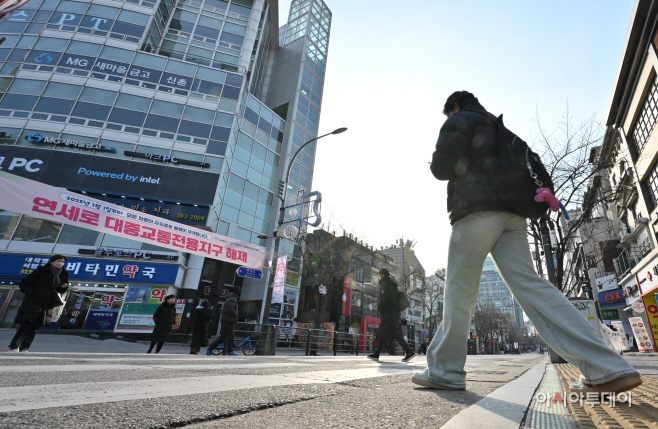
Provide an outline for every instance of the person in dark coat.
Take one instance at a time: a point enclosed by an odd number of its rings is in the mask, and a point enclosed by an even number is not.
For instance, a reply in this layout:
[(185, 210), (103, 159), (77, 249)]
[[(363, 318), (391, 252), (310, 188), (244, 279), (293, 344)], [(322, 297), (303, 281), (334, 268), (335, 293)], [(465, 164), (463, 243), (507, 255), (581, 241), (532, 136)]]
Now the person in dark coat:
[(40, 326), (46, 325), (46, 313), (55, 307), (63, 304), (58, 294), (65, 293), (68, 287), (68, 272), (63, 267), (67, 259), (61, 255), (53, 255), (48, 263), (39, 267), (23, 279), (20, 283), (20, 290), (25, 296), (15, 318), (14, 322), (20, 325), (9, 346), (10, 351), (19, 352), (27, 352)]
[(151, 337), (151, 343), (147, 353), (151, 353), (154, 346), (157, 342), (157, 347), (155, 353), (159, 353), (164, 343), (168, 339), (168, 335), (171, 331), (172, 327), (175, 323), (175, 295), (167, 295), (164, 301), (156, 310), (153, 316), (153, 320), (155, 324)]
[(208, 345), (208, 333), (207, 324), (212, 318), (212, 314), (208, 309), (208, 301), (204, 301), (195, 309), (194, 316), (194, 320), (192, 326), (192, 338), (190, 346), (190, 354), (196, 354), (201, 350), (199, 349)]
[(234, 335), (234, 326), (238, 319), (238, 294), (241, 289), (237, 286), (233, 286), (227, 296), (227, 298), (222, 308), (220, 316), (221, 325), (219, 337), (210, 345), (206, 351), (206, 355), (211, 355), (213, 350), (217, 348), (224, 341), (224, 349), (222, 354), (236, 355), (232, 350)]
[(380, 304), (380, 318), (381, 320), (378, 333), (378, 343), (376, 351), (366, 357), (377, 362), (381, 353), (387, 343), (393, 339), (397, 341), (405, 351), (405, 356), (401, 361), (408, 362), (415, 356), (414, 352), (405, 340), (402, 331), (402, 326), (400, 321), (401, 315), (398, 305), (398, 285), (386, 267), (379, 270)]

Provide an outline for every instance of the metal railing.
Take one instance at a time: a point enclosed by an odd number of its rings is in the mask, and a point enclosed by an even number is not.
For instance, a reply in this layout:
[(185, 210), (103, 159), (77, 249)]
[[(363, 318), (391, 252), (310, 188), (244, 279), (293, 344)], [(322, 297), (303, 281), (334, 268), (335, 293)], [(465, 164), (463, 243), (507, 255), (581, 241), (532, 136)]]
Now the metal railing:
[[(291, 334), (280, 334), (278, 325), (266, 325), (254, 323), (236, 323), (234, 331), (234, 340), (233, 351), (237, 353), (241, 352), (246, 355), (274, 355), (280, 343), (282, 350), (296, 349), (308, 356), (315, 355), (319, 352), (323, 354), (330, 353), (336, 356), (340, 353), (357, 355), (374, 353), (377, 343), (377, 336), (368, 334), (352, 334), (345, 332), (338, 332), (321, 328), (293, 328)], [(403, 356), (405, 352), (397, 341), (393, 340), (384, 346), (383, 354)], [(415, 341), (407, 340), (409, 346), (415, 349)], [(250, 339), (245, 342), (246, 337)]]
[(161, 48), (159, 49), (153, 47), (149, 44), (147, 44), (142, 47), (142, 51), (168, 57), (182, 60), (197, 64), (237, 73), (244, 75), (246, 71), (245, 67), (223, 62), (207, 57), (203, 57), (186, 53), (180, 51)]
[(616, 272), (620, 278), (627, 274), (636, 264), (635, 258), (631, 257), (627, 252), (625, 248), (617, 258), (613, 260)]

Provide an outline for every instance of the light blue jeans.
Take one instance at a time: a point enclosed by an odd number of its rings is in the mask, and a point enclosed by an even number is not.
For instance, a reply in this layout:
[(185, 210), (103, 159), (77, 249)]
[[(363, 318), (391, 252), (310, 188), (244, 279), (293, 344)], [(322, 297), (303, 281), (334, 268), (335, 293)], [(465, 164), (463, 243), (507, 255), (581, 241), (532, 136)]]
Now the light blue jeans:
[(443, 320), (427, 351), (429, 377), (431, 381), (445, 386), (461, 388), (465, 387), (466, 373), (464, 369), (467, 354), (466, 341), (469, 334), (471, 319), (476, 304), (484, 261), (490, 252), (499, 273), (544, 341), (565, 359), (581, 371), (581, 381), (590, 384), (601, 384), (625, 375), (640, 374), (627, 361), (601, 341), (592, 325), (575, 308), (557, 288), (537, 274), (534, 268), (529, 249), (526, 220), (518, 215), (502, 212), (479, 212), (461, 219), (453, 225), (450, 241), (444, 304)]

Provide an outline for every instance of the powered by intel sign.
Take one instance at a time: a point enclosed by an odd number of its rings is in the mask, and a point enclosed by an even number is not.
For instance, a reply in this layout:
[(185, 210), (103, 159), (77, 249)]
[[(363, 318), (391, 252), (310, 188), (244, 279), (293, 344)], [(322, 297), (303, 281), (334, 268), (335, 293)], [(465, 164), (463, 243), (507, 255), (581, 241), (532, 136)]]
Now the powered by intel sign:
[(112, 152), (116, 152), (115, 148), (103, 146), (99, 144), (73, 140), (55, 138), (53, 137), (42, 137), (39, 133), (35, 133), (24, 137), (25, 139), (31, 142), (38, 143), (46, 143), (58, 145), (62, 145), (81, 148), (95, 150)]

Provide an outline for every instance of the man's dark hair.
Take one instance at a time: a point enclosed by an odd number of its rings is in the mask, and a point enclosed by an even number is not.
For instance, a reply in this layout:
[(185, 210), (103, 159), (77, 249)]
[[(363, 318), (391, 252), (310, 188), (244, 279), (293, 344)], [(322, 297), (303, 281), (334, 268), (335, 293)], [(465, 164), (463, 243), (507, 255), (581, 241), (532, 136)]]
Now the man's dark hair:
[(388, 269), (384, 267), (385, 268), (382, 268), (377, 272), (381, 275), (386, 276), (390, 276), (390, 273)]
[(471, 93), (467, 91), (456, 91), (449, 96), (445, 103), (444, 108), (442, 113), (447, 116), (449, 112), (453, 110), (456, 103), (459, 106), (460, 110), (465, 106), (472, 103), (478, 103), (478, 99)]
[(56, 254), (57, 255), (53, 255), (49, 260), (49, 264), (55, 261), (62, 259), (63, 259), (65, 263), (67, 258), (62, 255)]

